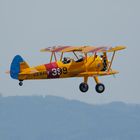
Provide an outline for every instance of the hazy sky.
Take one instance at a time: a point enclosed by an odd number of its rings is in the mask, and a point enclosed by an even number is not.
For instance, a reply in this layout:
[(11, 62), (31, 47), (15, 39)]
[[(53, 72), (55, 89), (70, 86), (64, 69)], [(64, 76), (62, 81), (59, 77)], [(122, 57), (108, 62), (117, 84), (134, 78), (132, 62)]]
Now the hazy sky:
[[(140, 33), (140, 0), (65, 0), (1, 0), (0, 3), (0, 76), (0, 92), (5, 96), (10, 95), (56, 95), (71, 99), (79, 100), (90, 103), (102, 103), (116, 101), (122, 101), (132, 103), (140, 103), (140, 93), (139, 89), (140, 85), (140, 75), (139, 77), (140, 65), (139, 59), (140, 53), (139, 41)], [(103, 77), (99, 79), (106, 85), (106, 91), (101, 95), (97, 94), (95, 90), (95, 83), (91, 77), (89, 83), (90, 89), (85, 95), (79, 91), (79, 84), (84, 80), (81, 78), (77, 78), (57, 80), (26, 81), (24, 81), (24, 87), (18, 87), (18, 81), (12, 80), (9, 76), (5, 74), (5, 71), (9, 70), (10, 64), (13, 58), (17, 54), (22, 55), (29, 65), (33, 66), (49, 62), (50, 54), (38, 52), (40, 49), (48, 46), (52, 46), (55, 45), (109, 45), (113, 46), (118, 45), (124, 45), (128, 47), (128, 49), (117, 53), (116, 60), (114, 61), (113, 68), (120, 71), (120, 74), (116, 76), (116, 79), (112, 77)]]

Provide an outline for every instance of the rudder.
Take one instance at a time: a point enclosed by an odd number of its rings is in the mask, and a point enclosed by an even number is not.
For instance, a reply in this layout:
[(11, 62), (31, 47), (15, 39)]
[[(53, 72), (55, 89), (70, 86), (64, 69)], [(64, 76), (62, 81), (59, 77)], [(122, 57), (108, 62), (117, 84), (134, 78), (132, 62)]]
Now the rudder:
[[(10, 76), (14, 79), (18, 79), (18, 75), (21, 71), (21, 68), (25, 68), (30, 67), (28, 65), (23, 59), (20, 55), (16, 55), (13, 60), (11, 64), (10, 71)], [(24, 67), (23, 65), (24, 63)]]

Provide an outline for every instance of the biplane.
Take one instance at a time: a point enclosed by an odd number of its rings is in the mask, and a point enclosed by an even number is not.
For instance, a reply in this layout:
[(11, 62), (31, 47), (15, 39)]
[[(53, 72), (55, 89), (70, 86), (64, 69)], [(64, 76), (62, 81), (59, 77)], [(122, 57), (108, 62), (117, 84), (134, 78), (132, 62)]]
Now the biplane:
[[(19, 81), (19, 85), (22, 86), (24, 80), (52, 79), (63, 78), (79, 77), (83, 77), (83, 81), (79, 86), (80, 91), (83, 92), (87, 92), (89, 88), (88, 83), (88, 78), (91, 77), (95, 80), (96, 84), (95, 89), (98, 93), (103, 93), (105, 89), (105, 88), (104, 84), (100, 82), (98, 78), (99, 76), (103, 76), (114, 75), (118, 73), (118, 71), (114, 70), (111, 69), (114, 58), (116, 52), (124, 49), (127, 47), (123, 46), (109, 47), (103, 46), (99, 47), (89, 46), (83, 46), (79, 47), (71, 46), (55, 46), (53, 47), (49, 47), (41, 50), (41, 52), (47, 52), (51, 53), (50, 59), (49, 63), (33, 67), (30, 67), (24, 60), (20, 55), (15, 56), (11, 64), (10, 72), (10, 76), (14, 79), (18, 80)], [(74, 57), (66, 57), (66, 54), (69, 54), (72, 53)], [(112, 54), (111, 58), (108, 57), (108, 53), (112, 53)], [(59, 53), (59, 57), (58, 59), (58, 55)]]

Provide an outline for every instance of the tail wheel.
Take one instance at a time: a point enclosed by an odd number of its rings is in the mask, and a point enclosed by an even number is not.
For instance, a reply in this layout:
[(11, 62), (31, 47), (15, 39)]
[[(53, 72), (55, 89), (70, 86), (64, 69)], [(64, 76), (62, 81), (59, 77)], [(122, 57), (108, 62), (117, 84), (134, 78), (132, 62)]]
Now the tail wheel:
[(83, 92), (87, 92), (89, 88), (88, 84), (86, 83), (81, 83), (79, 86), (80, 91)]
[(101, 93), (103, 93), (105, 89), (105, 88), (104, 84), (100, 83), (98, 84), (97, 84), (95, 88), (96, 90), (96, 92)]
[(23, 86), (23, 81), (20, 81), (19, 84), (19, 86)]

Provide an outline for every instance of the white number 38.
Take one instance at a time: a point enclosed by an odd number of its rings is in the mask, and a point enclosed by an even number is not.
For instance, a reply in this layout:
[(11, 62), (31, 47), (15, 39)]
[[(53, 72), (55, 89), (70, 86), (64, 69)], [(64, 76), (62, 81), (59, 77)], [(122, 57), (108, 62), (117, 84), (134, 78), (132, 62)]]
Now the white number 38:
[(62, 71), (60, 68), (53, 68), (52, 71), (52, 76), (57, 76), (61, 75)]

